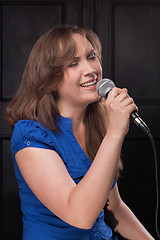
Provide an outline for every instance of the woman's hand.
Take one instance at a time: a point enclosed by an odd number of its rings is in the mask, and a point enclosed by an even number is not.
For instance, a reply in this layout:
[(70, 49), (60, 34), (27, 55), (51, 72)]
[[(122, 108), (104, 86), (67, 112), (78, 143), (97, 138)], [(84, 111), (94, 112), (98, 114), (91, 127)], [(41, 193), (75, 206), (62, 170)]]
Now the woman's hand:
[(107, 119), (108, 123), (107, 128), (109, 133), (115, 135), (123, 136), (123, 137), (127, 134), (129, 126), (130, 118), (130, 116), (133, 111), (137, 111), (138, 109), (134, 102), (134, 100), (129, 96), (126, 88), (122, 89), (115, 87), (110, 91), (105, 103), (107, 114)]

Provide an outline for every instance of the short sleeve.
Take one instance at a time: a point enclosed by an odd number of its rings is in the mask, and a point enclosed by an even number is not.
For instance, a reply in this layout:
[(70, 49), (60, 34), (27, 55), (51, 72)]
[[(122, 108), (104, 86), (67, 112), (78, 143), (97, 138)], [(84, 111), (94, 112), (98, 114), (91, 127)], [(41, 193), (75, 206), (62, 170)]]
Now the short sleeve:
[(40, 124), (38, 122), (30, 120), (20, 120), (15, 124), (13, 132), (11, 139), (11, 153), (13, 157), (15, 153), (24, 148), (28, 147), (32, 147), (48, 149), (55, 150), (55, 146), (54, 139), (50, 136), (49, 131)]

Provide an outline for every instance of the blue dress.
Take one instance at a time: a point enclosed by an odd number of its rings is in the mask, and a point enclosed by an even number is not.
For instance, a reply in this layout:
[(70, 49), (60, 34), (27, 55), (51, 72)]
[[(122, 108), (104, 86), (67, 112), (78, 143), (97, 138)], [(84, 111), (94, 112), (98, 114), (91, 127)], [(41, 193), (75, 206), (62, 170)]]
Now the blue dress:
[[(81, 180), (88, 170), (92, 163), (81, 148), (73, 134), (72, 129), (72, 120), (68, 118), (58, 117), (57, 121), (60, 127), (61, 131), (56, 133), (46, 128), (37, 122), (30, 120), (20, 120), (15, 125), (11, 141), (11, 152), (14, 163), (15, 174), (18, 182), (21, 206), (23, 222), (23, 240), (87, 240), (118, 239), (112, 236), (112, 231), (109, 226), (104, 223), (104, 209), (102, 211), (91, 229), (82, 229), (74, 227), (68, 224), (60, 219), (41, 203), (31, 190), (25, 181), (19, 169), (14, 156), (17, 151), (27, 147), (35, 147), (53, 150), (57, 152), (62, 159), (70, 175), (76, 184)], [(115, 183), (113, 185), (114, 188)]]

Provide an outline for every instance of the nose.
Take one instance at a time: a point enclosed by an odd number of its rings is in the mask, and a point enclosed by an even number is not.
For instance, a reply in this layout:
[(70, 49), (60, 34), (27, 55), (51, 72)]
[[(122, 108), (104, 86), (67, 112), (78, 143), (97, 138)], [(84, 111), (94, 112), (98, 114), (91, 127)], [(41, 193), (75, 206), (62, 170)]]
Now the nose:
[(95, 68), (93, 66), (89, 61), (85, 61), (84, 65), (83, 66), (83, 75), (85, 76), (90, 75), (96, 72)]

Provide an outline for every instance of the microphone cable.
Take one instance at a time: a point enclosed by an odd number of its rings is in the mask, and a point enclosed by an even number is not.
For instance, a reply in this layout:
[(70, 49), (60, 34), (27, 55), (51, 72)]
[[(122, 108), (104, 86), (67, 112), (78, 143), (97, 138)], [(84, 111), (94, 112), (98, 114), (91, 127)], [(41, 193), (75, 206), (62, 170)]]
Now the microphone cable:
[(159, 239), (160, 239), (160, 235), (158, 227), (158, 218), (159, 202), (159, 189), (158, 174), (158, 165), (157, 156), (156, 145), (153, 137), (151, 133), (152, 132), (147, 132), (148, 137), (149, 136), (152, 146), (154, 154), (155, 164), (155, 173), (156, 189), (156, 203), (155, 218), (155, 225), (156, 233)]

